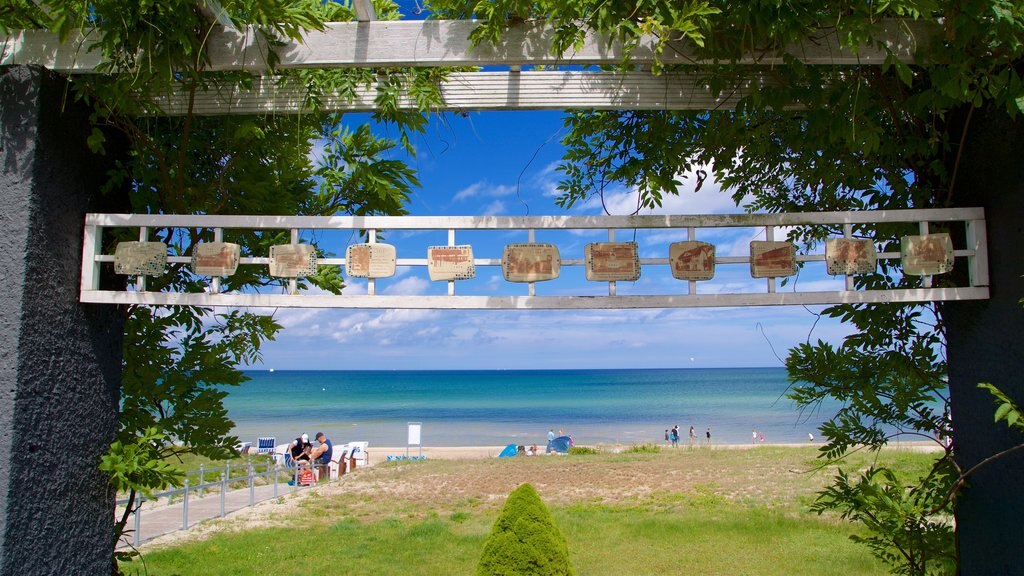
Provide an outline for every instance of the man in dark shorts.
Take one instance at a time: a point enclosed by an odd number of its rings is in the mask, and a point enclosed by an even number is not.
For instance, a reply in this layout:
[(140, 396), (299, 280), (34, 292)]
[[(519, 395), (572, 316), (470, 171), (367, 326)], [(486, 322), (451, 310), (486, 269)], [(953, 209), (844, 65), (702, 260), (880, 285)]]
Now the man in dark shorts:
[(314, 438), (321, 444), (311, 452), (310, 457), (313, 462), (321, 472), (321, 477), (327, 476), (328, 465), (333, 455), (333, 444), (322, 432), (318, 432)]

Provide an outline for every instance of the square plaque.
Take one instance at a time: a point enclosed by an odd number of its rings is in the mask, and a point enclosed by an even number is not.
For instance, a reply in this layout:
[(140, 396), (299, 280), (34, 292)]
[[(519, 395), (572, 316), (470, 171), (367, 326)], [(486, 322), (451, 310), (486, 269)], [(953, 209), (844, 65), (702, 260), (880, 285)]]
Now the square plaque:
[(382, 278), (394, 276), (396, 269), (396, 248), (392, 245), (380, 243), (355, 244), (348, 246), (346, 253), (346, 268), (348, 276), (356, 278)]
[(768, 278), (792, 276), (796, 274), (795, 245), (789, 242), (769, 241), (751, 241), (750, 246), (750, 266), (752, 278)]
[(475, 278), (475, 266), (473, 256), (472, 245), (460, 245), (458, 246), (436, 246), (428, 247), (428, 256), (427, 261), (429, 274), (431, 281), (463, 280)]
[(872, 241), (864, 239), (828, 238), (825, 242), (825, 257), (827, 273), (831, 275), (845, 275), (870, 273), (875, 271), (877, 260), (877, 252)]
[(551, 244), (543, 243), (520, 243), (506, 245), (503, 250), (502, 265), (503, 274), (506, 281), (513, 282), (531, 282), (551, 280), (557, 278), (560, 274), (560, 257), (557, 247)]
[(715, 257), (716, 251), (715, 246), (709, 243), (696, 241), (686, 241), (669, 244), (669, 261), (672, 274), (675, 278), (683, 280), (709, 280), (713, 278), (715, 271)]
[(130, 241), (118, 243), (115, 249), (114, 262), (114, 269), (116, 274), (137, 276), (141, 275), (154, 276), (161, 276), (165, 271), (167, 260), (167, 244), (160, 242), (151, 242)]
[(954, 258), (952, 242), (950, 236), (944, 233), (916, 236), (906, 236), (901, 239), (901, 252), (903, 272), (907, 275), (922, 276), (948, 273), (954, 268)]
[(270, 250), (269, 275), (277, 277), (286, 277), (291, 278), (315, 275), (317, 270), (317, 257), (313, 246), (306, 244), (271, 245)]
[(641, 274), (641, 269), (638, 254), (638, 245), (634, 242), (604, 242), (602, 243), (589, 243), (585, 245), (585, 263), (586, 279), (590, 281), (637, 281)]
[(240, 260), (240, 248), (238, 244), (222, 242), (198, 243), (193, 249), (191, 264), (192, 270), (194, 274), (214, 277), (229, 276), (235, 273)]

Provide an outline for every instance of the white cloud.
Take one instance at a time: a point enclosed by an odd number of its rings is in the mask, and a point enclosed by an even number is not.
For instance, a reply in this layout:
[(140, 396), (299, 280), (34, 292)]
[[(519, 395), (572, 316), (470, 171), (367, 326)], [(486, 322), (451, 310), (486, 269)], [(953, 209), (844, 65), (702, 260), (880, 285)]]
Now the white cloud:
[(515, 186), (503, 185), (493, 185), (485, 181), (481, 181), (472, 184), (456, 193), (452, 198), (452, 202), (462, 202), (474, 198), (497, 198), (512, 195), (516, 192)]
[(417, 276), (407, 276), (396, 282), (387, 286), (383, 293), (390, 295), (413, 295), (424, 294), (428, 291), (429, 281)]
[(481, 210), (481, 215), (486, 216), (492, 216), (502, 214), (506, 211), (506, 203), (500, 200), (495, 200), (489, 204)]

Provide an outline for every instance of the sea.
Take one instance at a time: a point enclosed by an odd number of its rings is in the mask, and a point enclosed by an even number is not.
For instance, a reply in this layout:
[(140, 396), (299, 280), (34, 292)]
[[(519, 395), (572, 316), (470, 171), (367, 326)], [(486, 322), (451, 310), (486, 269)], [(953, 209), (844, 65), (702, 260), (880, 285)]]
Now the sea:
[(713, 444), (751, 443), (753, 430), (764, 434), (765, 443), (808, 443), (808, 432), (818, 437), (818, 426), (833, 415), (840, 405), (825, 403), (812, 410), (800, 411), (785, 395), (792, 384), (783, 368), (731, 368), (721, 369), (425, 371), (246, 371), (251, 381), (227, 388), (226, 406), (239, 440), (255, 442), (257, 437), (274, 436), (280, 444), (303, 434), (325, 433), (335, 444), (366, 440), (372, 446), (405, 447), (410, 441), (410, 423), (419, 424), (421, 446), (488, 446), (545, 444), (549, 429), (572, 437), (576, 445), (652, 443), (664, 444), (664, 431), (678, 424), (684, 445), (691, 425), (702, 442), (709, 428)]

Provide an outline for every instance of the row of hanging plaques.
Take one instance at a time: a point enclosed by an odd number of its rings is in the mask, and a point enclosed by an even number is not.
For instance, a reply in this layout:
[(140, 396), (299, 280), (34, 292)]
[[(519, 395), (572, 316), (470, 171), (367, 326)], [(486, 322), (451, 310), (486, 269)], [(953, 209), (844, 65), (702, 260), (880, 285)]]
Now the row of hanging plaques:
[[(511, 282), (538, 282), (559, 278), (561, 259), (557, 246), (546, 243), (516, 243), (504, 246), (501, 263), (505, 280)], [(600, 242), (585, 245), (586, 280), (597, 281), (637, 281), (641, 272), (637, 242)], [(902, 269), (906, 275), (927, 276), (949, 272), (953, 269), (954, 256), (951, 239), (947, 233), (903, 237), (901, 243)], [(832, 238), (825, 241), (825, 259), (828, 275), (870, 274), (876, 269), (877, 253), (872, 240)], [(669, 244), (669, 263), (672, 275), (677, 279), (696, 281), (713, 279), (715, 272), (715, 245), (698, 241), (684, 241)], [(158, 276), (164, 273), (167, 261), (167, 245), (160, 242), (120, 242), (115, 249), (114, 267), (117, 274)], [(395, 246), (381, 243), (348, 245), (346, 256), (347, 275), (357, 278), (385, 278), (395, 275), (397, 261)], [(797, 273), (796, 246), (790, 242), (752, 241), (750, 245), (750, 271), (753, 278), (788, 277)], [(427, 261), (431, 281), (470, 280), (476, 276), (472, 245), (429, 246)], [(223, 241), (196, 244), (191, 259), (191, 270), (198, 275), (216, 277), (233, 275), (240, 261), (240, 245)], [(271, 246), (269, 257), (269, 276), (292, 278), (314, 275), (317, 269), (317, 256), (313, 246), (304, 243)]]

